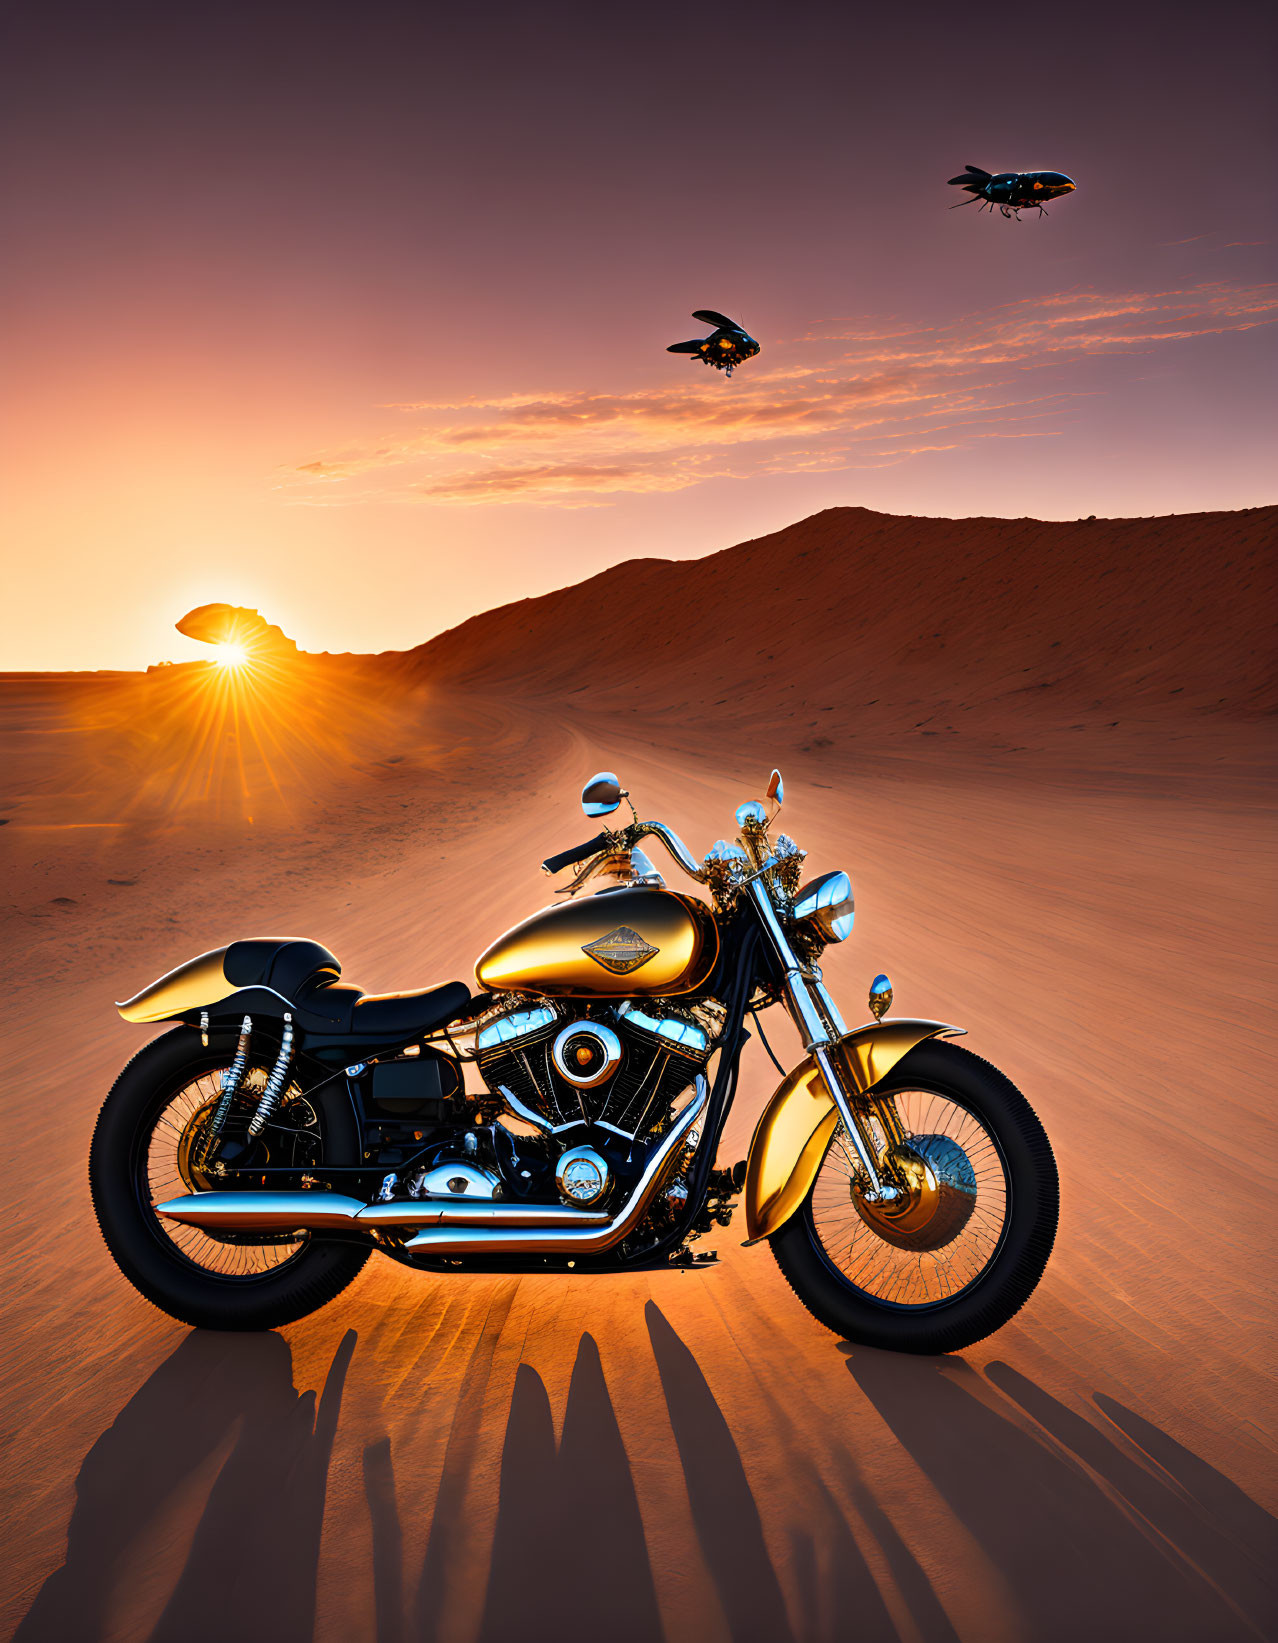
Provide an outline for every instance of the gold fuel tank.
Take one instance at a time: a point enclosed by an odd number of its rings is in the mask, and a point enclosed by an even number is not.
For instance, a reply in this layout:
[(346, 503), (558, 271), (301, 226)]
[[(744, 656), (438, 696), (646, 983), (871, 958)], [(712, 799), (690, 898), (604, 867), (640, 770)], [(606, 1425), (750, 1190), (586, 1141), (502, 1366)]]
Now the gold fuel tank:
[(503, 935), (483, 953), (476, 965), (477, 980), (483, 989), (582, 997), (668, 996), (693, 992), (706, 981), (718, 956), (719, 936), (710, 908), (697, 899), (654, 887), (634, 887), (604, 892), (541, 910)]

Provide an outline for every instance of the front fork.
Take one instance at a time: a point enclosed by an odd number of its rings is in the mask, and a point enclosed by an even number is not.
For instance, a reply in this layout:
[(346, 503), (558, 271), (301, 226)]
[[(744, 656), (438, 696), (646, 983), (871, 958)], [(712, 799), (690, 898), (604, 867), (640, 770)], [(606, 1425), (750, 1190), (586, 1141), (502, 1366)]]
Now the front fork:
[[(868, 1180), (868, 1189), (862, 1196), (870, 1203), (891, 1203), (901, 1196), (901, 1189), (884, 1179), (875, 1160), (873, 1141), (860, 1116), (854, 1110), (838, 1062), (838, 1041), (847, 1034), (846, 1025), (819, 975), (803, 968), (779, 919), (765, 878), (760, 875), (754, 877), (747, 887), (782, 967), (787, 1007), (820, 1073)], [(889, 1150), (905, 1138), (892, 1102), (887, 1101), (879, 1104), (879, 1115)]]

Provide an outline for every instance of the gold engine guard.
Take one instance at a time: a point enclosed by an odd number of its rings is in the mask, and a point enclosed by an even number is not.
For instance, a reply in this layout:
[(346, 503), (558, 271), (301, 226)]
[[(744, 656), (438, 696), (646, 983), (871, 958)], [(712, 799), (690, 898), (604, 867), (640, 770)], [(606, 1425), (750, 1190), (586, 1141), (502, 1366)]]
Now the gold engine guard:
[[(797, 1065), (779, 1086), (759, 1119), (750, 1147), (743, 1195), (749, 1244), (764, 1239), (779, 1229), (802, 1203), (813, 1182), (839, 1122), (837, 1110), (812, 1057)], [(966, 1030), (930, 1020), (899, 1018), (861, 1026), (838, 1042), (857, 1095), (864, 1095), (883, 1079), (912, 1048), (929, 1038), (962, 1034)]]

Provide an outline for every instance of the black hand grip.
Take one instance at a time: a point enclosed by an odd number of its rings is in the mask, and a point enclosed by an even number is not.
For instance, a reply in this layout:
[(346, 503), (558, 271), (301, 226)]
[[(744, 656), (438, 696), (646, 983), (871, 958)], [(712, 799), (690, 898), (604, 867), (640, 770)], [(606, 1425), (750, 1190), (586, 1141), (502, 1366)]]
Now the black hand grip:
[(608, 847), (611, 836), (606, 832), (601, 832), (597, 837), (583, 844), (566, 850), (545, 860), (542, 864), (543, 871), (549, 874), (555, 874), (565, 867), (578, 863)]

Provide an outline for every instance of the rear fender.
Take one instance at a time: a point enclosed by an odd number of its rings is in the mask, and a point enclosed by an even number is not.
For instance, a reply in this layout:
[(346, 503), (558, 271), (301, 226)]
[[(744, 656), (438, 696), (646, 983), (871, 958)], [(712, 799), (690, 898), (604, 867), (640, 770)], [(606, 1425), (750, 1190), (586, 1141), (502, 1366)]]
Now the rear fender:
[(133, 997), (116, 1005), (120, 1014), (127, 1022), (146, 1024), (179, 1018), (193, 1010), (215, 1005), (238, 990), (237, 985), (227, 978), (223, 965), (228, 948), (224, 947), (206, 953), (181, 965), (150, 984)]
[[(809, 1192), (839, 1122), (836, 1108), (812, 1056), (793, 1069), (777, 1089), (760, 1118), (750, 1145), (743, 1195), (749, 1244), (767, 1238), (787, 1222)], [(858, 1096), (871, 1092), (912, 1048), (930, 1038), (961, 1034), (964, 1029), (928, 1020), (901, 1018), (868, 1024), (841, 1038), (840, 1044)]]

